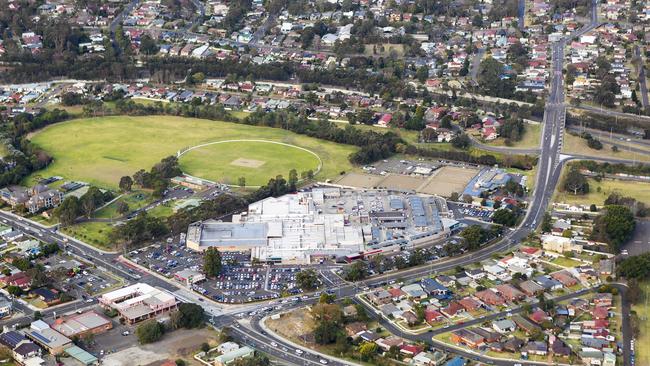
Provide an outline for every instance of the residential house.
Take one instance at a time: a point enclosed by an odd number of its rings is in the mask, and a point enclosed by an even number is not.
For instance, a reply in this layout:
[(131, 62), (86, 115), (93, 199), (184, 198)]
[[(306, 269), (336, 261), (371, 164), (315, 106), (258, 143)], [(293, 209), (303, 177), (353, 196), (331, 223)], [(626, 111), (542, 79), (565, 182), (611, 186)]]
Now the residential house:
[(348, 336), (354, 339), (358, 338), (358, 335), (363, 332), (367, 330), (367, 327), (365, 323), (359, 322), (352, 322), (354, 323), (350, 323), (345, 326), (345, 331)]
[(37, 345), (32, 342), (27, 341), (22, 343), (13, 349), (13, 356), (15, 360), (19, 363), (23, 365), (27, 365), (40, 364), (41, 361), (43, 361), (40, 357), (42, 354), (42, 349)]
[(396, 317), (400, 315), (403, 311), (393, 304), (390, 303), (379, 306), (379, 308), (383, 315), (387, 317)]
[(594, 305), (598, 306), (611, 307), (613, 302), (613, 295), (610, 293), (599, 293), (595, 294), (592, 301), (593, 301)]
[(407, 356), (411, 357), (416, 355), (423, 351), (423, 347), (418, 345), (410, 344), (403, 344), (400, 348), (400, 353), (401, 353)]
[(548, 352), (548, 347), (547, 343), (539, 341), (529, 341), (524, 347), (522, 350), (522, 353), (526, 352), (525, 353), (534, 355), (545, 356)]
[(487, 290), (480, 291), (475, 293), (474, 296), (478, 298), (480, 300), (489, 305), (497, 306), (504, 305), (505, 301), (499, 294), (495, 292), (490, 289), (485, 289)]
[(451, 341), (458, 344), (463, 344), (471, 348), (479, 348), (485, 344), (485, 339), (480, 335), (476, 333), (471, 330), (465, 329), (459, 329), (451, 332)]
[(511, 319), (516, 325), (527, 333), (529, 334), (533, 333), (537, 331), (541, 331), (541, 327), (540, 327), (534, 323), (520, 315), (516, 314), (511, 317)]
[(601, 306), (596, 306), (592, 311), (592, 315), (593, 319), (599, 320), (602, 319), (608, 319), (609, 317), (609, 311), (607, 307)]
[(462, 299), (457, 302), (465, 309), (463, 310), (470, 312), (478, 310), (481, 306), (480, 302), (479, 302), (473, 298), (469, 297), (466, 297)]
[(430, 278), (425, 278), (427, 279), (422, 280), (420, 284), (423, 290), (430, 296), (432, 296), (438, 299), (443, 299), (447, 298), (452, 293), (447, 287), (435, 280)]
[(12, 315), (13, 309), (13, 302), (2, 295), (0, 295), (0, 319), (8, 317)]
[(550, 349), (553, 354), (557, 356), (564, 357), (569, 357), (571, 354), (571, 348), (566, 345), (566, 343), (559, 338), (552, 334), (549, 338)]
[(519, 284), (520, 289), (528, 296), (536, 296), (544, 292), (544, 287), (531, 280), (527, 280), (522, 282)]
[(528, 318), (537, 324), (541, 324), (546, 321), (551, 319), (551, 317), (544, 311), (540, 309), (538, 309), (529, 314)]
[(401, 287), (403, 288), (400, 289), (406, 293), (408, 297), (415, 299), (425, 299), (427, 296), (427, 294), (419, 284), (412, 284)]
[(443, 364), (447, 357), (445, 353), (438, 351), (432, 352), (421, 352), (415, 355), (412, 359), (413, 364), (416, 366), (439, 366)]
[(432, 325), (436, 323), (438, 323), (444, 320), (445, 319), (444, 315), (437, 310), (433, 307), (429, 306), (425, 311), (424, 316), (425, 314), (425, 320), (428, 324)]
[(513, 286), (509, 284), (501, 284), (494, 287), (502, 297), (507, 301), (520, 301), (524, 299), (526, 295)]
[(455, 301), (451, 301), (447, 306), (441, 309), (441, 313), (449, 318), (452, 318), (460, 314), (465, 312), (464, 308), (459, 302)]
[(418, 318), (416, 314), (412, 311), (408, 310), (410, 311), (405, 311), (396, 318), (398, 318), (404, 320), (407, 324), (411, 326), (417, 324), (418, 322)]
[(388, 291), (384, 290), (377, 290), (367, 295), (369, 300), (374, 304), (378, 306), (381, 305), (390, 303), (392, 298), (391, 294)]
[(570, 272), (564, 271), (560, 271), (551, 274), (551, 278), (558, 281), (565, 287), (570, 287), (574, 286), (578, 284), (578, 280), (569, 273)]
[(516, 325), (513, 321), (508, 319), (503, 319), (505, 320), (500, 320), (493, 322), (493, 329), (498, 332), (502, 334), (508, 333), (512, 332), (516, 330)]
[(391, 297), (392, 301), (396, 301), (404, 299), (408, 296), (407, 295), (402, 289), (398, 288), (391, 288), (387, 290), (391, 295)]
[(399, 347), (403, 345), (405, 341), (401, 338), (396, 336), (390, 336), (385, 338), (380, 338), (376, 340), (375, 339), (375, 344), (377, 344), (381, 349), (385, 351), (389, 351), (391, 347)]
[(465, 270), (465, 274), (470, 278), (474, 280), (478, 280), (486, 277), (486, 272), (481, 269), (468, 269), (470, 270)]
[(59, 291), (55, 289), (42, 288), (38, 288), (31, 291), (31, 293), (35, 295), (42, 301), (49, 306), (51, 306), (60, 303), (60, 296)]
[(503, 348), (504, 350), (509, 352), (516, 353), (520, 351), (524, 344), (524, 341), (518, 338), (514, 337), (507, 339), (503, 344)]
[(558, 281), (543, 275), (533, 277), (533, 281), (541, 286), (546, 290), (548, 291), (552, 291), (559, 290), (563, 288), (562, 284)]
[(15, 286), (20, 288), (25, 291), (29, 290), (31, 286), (31, 278), (24, 272), (18, 272), (8, 276), (4, 276), (0, 277), (0, 282), (5, 286)]

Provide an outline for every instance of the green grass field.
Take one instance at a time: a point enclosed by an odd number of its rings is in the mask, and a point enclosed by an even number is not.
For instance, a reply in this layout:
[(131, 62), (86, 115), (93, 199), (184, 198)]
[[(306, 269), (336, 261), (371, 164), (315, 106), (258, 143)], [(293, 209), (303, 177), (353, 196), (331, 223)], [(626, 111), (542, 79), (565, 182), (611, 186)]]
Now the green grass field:
[[(120, 177), (133, 174), (140, 169), (148, 170), (161, 159), (167, 156), (176, 154), (178, 150), (204, 143), (234, 139), (257, 139), (281, 142), (302, 147), (314, 152), (323, 160), (322, 170), (315, 178), (323, 180), (354, 168), (348, 160), (348, 155), (356, 151), (356, 147), (319, 140), (280, 129), (206, 120), (168, 116), (147, 116), (141, 117), (119, 116), (106, 117), (78, 119), (53, 125), (35, 133), (31, 138), (32, 142), (45, 150), (54, 157), (54, 162), (47, 168), (36, 173), (43, 177), (55, 175), (63, 176), (65, 180), (80, 180), (102, 187), (116, 189)], [(204, 171), (221, 164), (230, 164), (232, 160), (211, 161)], [(28, 177), (26, 184), (33, 183), (33, 177)], [(288, 168), (284, 175), (288, 176)]]
[(101, 249), (112, 250), (115, 248), (114, 244), (109, 240), (109, 235), (113, 228), (110, 223), (96, 222), (83, 222), (85, 223), (76, 224), (72, 226), (63, 228), (62, 229), (65, 233)]
[(610, 157), (620, 159), (626, 159), (639, 162), (650, 162), (650, 154), (643, 154), (632, 151), (632, 152), (622, 149), (617, 152), (612, 152), (611, 147), (612, 145), (605, 141), (601, 141), (603, 144), (603, 149), (599, 150), (591, 149), (587, 144), (586, 140), (578, 136), (567, 133), (565, 133), (562, 152), (570, 154), (577, 154), (591, 156), (595, 156)]
[(117, 212), (117, 206), (119, 201), (126, 203), (131, 211), (142, 208), (146, 206), (153, 201), (152, 197), (149, 193), (142, 191), (135, 191), (124, 195), (114, 202), (107, 206), (97, 211), (93, 216), (95, 218), (112, 218), (110, 219), (118, 218), (123, 215)]
[[(513, 143), (507, 147), (518, 148), (537, 148), (540, 146), (541, 134), (541, 124), (524, 123), (525, 131), (523, 136), (521, 140), (512, 142)], [(486, 142), (486, 144), (496, 146), (507, 146), (505, 143), (505, 139), (500, 137), (492, 141)]]
[(570, 192), (556, 191), (554, 202), (562, 203), (588, 205), (592, 204), (602, 205), (609, 195), (613, 193), (618, 193), (623, 196), (633, 197), (637, 200), (646, 204), (650, 204), (650, 183), (637, 182), (603, 179), (599, 182), (593, 179), (588, 179), (589, 187), (589, 193), (585, 195), (574, 195)]
[(245, 177), (247, 186), (259, 186), (268, 182), (269, 178), (279, 175), (286, 177), (291, 169), (295, 169), (299, 173), (309, 170), (316, 172), (320, 164), (318, 157), (306, 151), (295, 147), (277, 144), (254, 141), (244, 142), (227, 142), (200, 147), (190, 151), (180, 157), (181, 169), (188, 174), (228, 184), (238, 184), (238, 177)]

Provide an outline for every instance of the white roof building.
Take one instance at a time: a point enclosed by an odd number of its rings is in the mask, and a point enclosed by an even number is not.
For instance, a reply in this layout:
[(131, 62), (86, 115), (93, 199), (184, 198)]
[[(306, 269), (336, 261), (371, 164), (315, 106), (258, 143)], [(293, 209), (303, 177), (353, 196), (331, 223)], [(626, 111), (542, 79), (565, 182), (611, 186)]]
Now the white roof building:
[(251, 257), (266, 261), (274, 261), (296, 263), (309, 263), (311, 256), (335, 255), (339, 256), (364, 251), (364, 239), (362, 227), (347, 224), (343, 213), (325, 213), (317, 208), (326, 192), (316, 190), (312, 192), (300, 192), (279, 197), (272, 197), (250, 204), (247, 213), (233, 216), (231, 223), (208, 221), (193, 224), (188, 230), (187, 246), (195, 250), (203, 250), (211, 246), (226, 250), (251, 250)]

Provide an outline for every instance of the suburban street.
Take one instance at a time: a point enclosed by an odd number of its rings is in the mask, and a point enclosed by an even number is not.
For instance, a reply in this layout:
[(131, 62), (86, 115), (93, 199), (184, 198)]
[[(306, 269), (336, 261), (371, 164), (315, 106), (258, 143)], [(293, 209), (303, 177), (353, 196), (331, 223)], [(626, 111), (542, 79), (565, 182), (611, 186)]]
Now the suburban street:
[(642, 56), (640, 50), (639, 46), (635, 46), (634, 51), (636, 57), (640, 58), (638, 79), (640, 88), (640, 92), (641, 96), (640, 97), (641, 103), (644, 108), (648, 108), (650, 106), (648, 98), (648, 93), (646, 76), (645, 71), (645, 61)]

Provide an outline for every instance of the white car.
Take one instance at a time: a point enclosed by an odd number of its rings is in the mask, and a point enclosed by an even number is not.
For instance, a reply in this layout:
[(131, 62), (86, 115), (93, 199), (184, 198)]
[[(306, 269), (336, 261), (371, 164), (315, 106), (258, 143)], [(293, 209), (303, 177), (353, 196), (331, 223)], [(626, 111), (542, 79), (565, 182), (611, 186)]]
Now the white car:
[(325, 365), (328, 364), (328, 361), (324, 359), (320, 359), (319, 361), (320, 363)]
[(276, 347), (279, 345), (275, 342), (271, 342), (271, 346)]
[(303, 351), (299, 349), (296, 349), (295, 352), (296, 354), (301, 355), (303, 354)]

